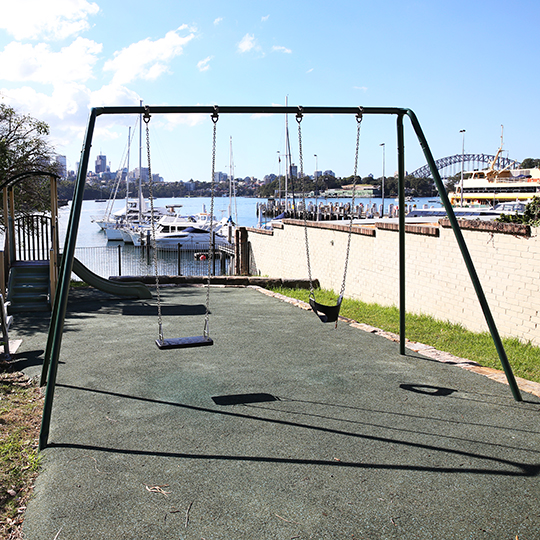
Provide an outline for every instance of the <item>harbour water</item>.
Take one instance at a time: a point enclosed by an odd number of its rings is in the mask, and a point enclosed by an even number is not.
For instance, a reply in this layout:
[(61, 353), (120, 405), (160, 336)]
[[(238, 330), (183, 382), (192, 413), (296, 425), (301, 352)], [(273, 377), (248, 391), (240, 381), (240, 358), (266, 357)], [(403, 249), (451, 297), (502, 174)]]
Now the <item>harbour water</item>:
[[(77, 237), (77, 247), (99, 247), (107, 245), (107, 240), (105, 235), (96, 224), (92, 222), (93, 217), (103, 215), (107, 206), (107, 202), (84, 201), (82, 209), (80, 224)], [(237, 224), (241, 226), (258, 226), (257, 205), (261, 203), (266, 203), (267, 199), (237, 197), (236, 202), (236, 213), (234, 206), (232, 210), (233, 218), (237, 215)], [(179, 210), (182, 214), (190, 215), (206, 210), (210, 212), (211, 198), (171, 198), (169, 199), (155, 199), (154, 206), (181, 205)], [(63, 248), (71, 204), (66, 207), (62, 207), (59, 211), (59, 224), (60, 244)], [(214, 215), (218, 220), (224, 217), (229, 217), (229, 198), (221, 197), (214, 200)], [(429, 198), (417, 198), (408, 204), (413, 204), (420, 208), (426, 205), (430, 207), (441, 207), (440, 200), (436, 197)], [(322, 202), (327, 203), (341, 203), (345, 204), (351, 200), (340, 198), (342, 199), (313, 199), (306, 200), (315, 204)], [(382, 199), (378, 198), (357, 199), (358, 203), (362, 202), (365, 206), (374, 204), (378, 206), (382, 203)], [(119, 200), (115, 202), (113, 211), (122, 209), (125, 205), (125, 200)], [(390, 204), (398, 204), (393, 198), (385, 198), (385, 212), (387, 212)]]

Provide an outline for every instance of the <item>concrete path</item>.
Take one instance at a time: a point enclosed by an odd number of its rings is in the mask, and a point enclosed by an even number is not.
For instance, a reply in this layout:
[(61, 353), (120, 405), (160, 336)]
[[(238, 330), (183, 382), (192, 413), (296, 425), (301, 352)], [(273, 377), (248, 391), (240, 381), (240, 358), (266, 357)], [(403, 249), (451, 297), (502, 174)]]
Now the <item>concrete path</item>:
[[(153, 300), (122, 300), (91, 289), (71, 292), (54, 403), (49, 447), (44, 451), (43, 467), (26, 514), (24, 529), (27, 540), (126, 539), (370, 539), (489, 539), (528, 540), (540, 538), (540, 398), (524, 393), (524, 403), (514, 403), (508, 388), (483, 376), (412, 353), (400, 357), (398, 344), (345, 324), (323, 325), (316, 316), (249, 288), (213, 288), (211, 294), (211, 347), (163, 351), (156, 348), (157, 318)], [(165, 338), (202, 334), (205, 294), (204, 288), (164, 289)], [(17, 354), (19, 365), (30, 375), (39, 375), (48, 322), (37, 316), (17, 317), (12, 333), (24, 340)]]

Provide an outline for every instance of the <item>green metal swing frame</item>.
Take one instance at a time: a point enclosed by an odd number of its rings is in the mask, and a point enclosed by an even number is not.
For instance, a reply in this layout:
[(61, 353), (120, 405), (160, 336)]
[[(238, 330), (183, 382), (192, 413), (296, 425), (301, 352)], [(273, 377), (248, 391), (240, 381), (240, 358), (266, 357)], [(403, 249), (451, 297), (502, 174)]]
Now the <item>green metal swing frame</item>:
[[(84, 188), (95, 126), (98, 117), (108, 115), (142, 115), (148, 110), (153, 114), (208, 114), (210, 118), (216, 112), (216, 106), (135, 106), (131, 107), (100, 107), (91, 109), (83, 145), (67, 230), (64, 250), (50, 324), (42, 374), (42, 384), (47, 383), (39, 445), (40, 451), (47, 446), (57, 373), (70, 285), (70, 279), (75, 253), (75, 249), (82, 208)], [(513, 396), (516, 401), (522, 401), (521, 393), (515, 379), (497, 328), (470, 254), (436, 166), (435, 161), (416, 115), (411, 109), (387, 107), (330, 107), (258, 106), (219, 106), (219, 114), (296, 114), (300, 109), (304, 115), (318, 114), (347, 115), (357, 115), (360, 109), (363, 115), (387, 115), (396, 116), (398, 172), (398, 202), (400, 210), (405, 207), (404, 183), (405, 175), (404, 127), (404, 118), (408, 117), (422, 149), (464, 260)], [(404, 212), (399, 213), (399, 266), (400, 354), (405, 355), (405, 219)]]

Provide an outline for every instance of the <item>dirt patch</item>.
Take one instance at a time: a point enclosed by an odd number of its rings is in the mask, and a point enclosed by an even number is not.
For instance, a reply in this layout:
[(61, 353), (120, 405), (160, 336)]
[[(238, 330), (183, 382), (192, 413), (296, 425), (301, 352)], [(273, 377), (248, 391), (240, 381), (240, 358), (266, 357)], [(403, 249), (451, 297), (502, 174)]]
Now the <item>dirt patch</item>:
[(43, 403), (43, 394), (33, 381), (21, 372), (10, 372), (10, 363), (0, 361), (0, 538), (8, 540), (23, 539), (21, 529), (27, 501), (32, 493), (34, 480), (38, 473), (39, 467), (38, 442)]

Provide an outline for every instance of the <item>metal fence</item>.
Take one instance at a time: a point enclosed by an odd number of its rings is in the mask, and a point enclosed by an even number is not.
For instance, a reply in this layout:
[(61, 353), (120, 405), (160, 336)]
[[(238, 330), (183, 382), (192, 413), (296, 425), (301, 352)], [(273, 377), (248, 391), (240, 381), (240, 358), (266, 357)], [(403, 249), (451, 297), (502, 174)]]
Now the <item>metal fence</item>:
[[(153, 250), (126, 244), (119, 244), (100, 247), (76, 248), (75, 257), (93, 272), (102, 277), (107, 278), (111, 276), (146, 276), (155, 274)], [(208, 251), (201, 251), (173, 249), (161, 249), (156, 249), (157, 271), (159, 275), (203, 276), (208, 274)], [(216, 249), (210, 271), (212, 275), (231, 275), (234, 271), (234, 250)], [(79, 277), (73, 274), (72, 279), (81, 281)]]

